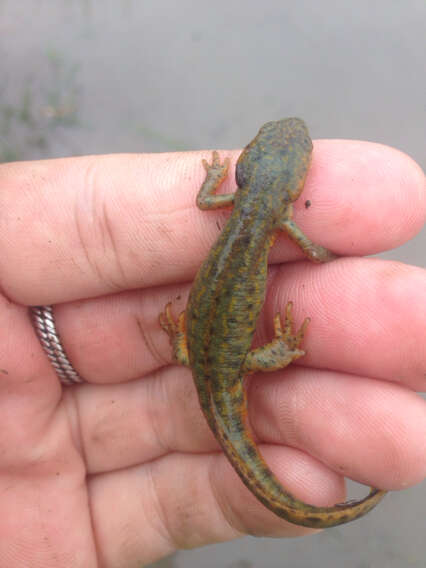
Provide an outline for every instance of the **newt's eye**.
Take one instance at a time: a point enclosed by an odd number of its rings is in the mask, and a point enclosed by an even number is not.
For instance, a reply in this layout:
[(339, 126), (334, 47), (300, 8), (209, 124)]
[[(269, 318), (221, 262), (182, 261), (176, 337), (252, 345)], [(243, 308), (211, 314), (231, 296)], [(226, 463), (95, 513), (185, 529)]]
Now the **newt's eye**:
[(253, 166), (255, 162), (251, 154), (248, 150), (244, 150), (237, 162), (235, 174), (238, 187), (242, 187), (248, 184), (250, 179), (251, 172), (253, 171)]

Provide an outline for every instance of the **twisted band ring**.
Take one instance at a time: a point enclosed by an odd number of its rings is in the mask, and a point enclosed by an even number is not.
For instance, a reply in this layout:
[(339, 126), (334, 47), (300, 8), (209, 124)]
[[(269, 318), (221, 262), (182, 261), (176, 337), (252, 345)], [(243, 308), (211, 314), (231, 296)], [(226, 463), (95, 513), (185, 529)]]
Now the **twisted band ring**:
[(77, 373), (71, 364), (66, 354), (57, 331), (52, 306), (32, 306), (30, 310), (33, 323), (42, 346), (63, 385), (72, 385), (85, 382), (83, 378)]

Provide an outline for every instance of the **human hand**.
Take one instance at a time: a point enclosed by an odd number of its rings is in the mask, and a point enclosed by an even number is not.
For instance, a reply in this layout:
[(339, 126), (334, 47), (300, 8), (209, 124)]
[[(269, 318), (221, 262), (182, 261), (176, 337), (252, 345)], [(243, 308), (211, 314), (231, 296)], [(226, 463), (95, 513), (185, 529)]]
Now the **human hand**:
[[(265, 508), (248, 492), (222, 454), (203, 417), (189, 370), (172, 365), (170, 344), (157, 319), (167, 301), (173, 300), (175, 313), (184, 308), (191, 281), (228, 213), (198, 211), (194, 200), (204, 175), (200, 160), (211, 153), (99, 156), (0, 165), (1, 378), (0, 383), (0, 567), (128, 567), (145, 565), (178, 549), (232, 539), (247, 533), (295, 537), (312, 531), (284, 522)], [(406, 155), (376, 144), (344, 141), (320, 141), (315, 144), (313, 163), (294, 218), (311, 239), (346, 257), (322, 266), (300, 261), (301, 253), (284, 237), (278, 239), (271, 256), (272, 268), (267, 300), (257, 328), (260, 344), (271, 338), (272, 315), (292, 299), (297, 322), (309, 315), (312, 320), (303, 345), (308, 354), (284, 371), (252, 378), (248, 382), (250, 421), (265, 457), (286, 488), (299, 498), (314, 505), (331, 505), (344, 499), (343, 475), (383, 489), (396, 490), (419, 482), (426, 476), (426, 403), (414, 391), (425, 391), (426, 275), (422, 269), (388, 261), (352, 257), (394, 248), (412, 237), (424, 223), (426, 200), (424, 175)], [(62, 388), (35, 334), (26, 306), (54, 304), (57, 327), (70, 361), (87, 383), (76, 387)], [(231, 175), (223, 188), (230, 192), (236, 187)]]

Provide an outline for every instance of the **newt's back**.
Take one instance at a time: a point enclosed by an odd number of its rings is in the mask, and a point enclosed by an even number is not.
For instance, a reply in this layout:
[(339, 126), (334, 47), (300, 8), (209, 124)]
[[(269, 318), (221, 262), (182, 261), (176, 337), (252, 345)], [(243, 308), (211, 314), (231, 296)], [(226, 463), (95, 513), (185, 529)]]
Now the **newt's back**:
[(385, 493), (374, 489), (364, 500), (328, 507), (316, 507), (302, 502), (287, 492), (265, 462), (256, 445), (247, 423), (247, 408), (243, 381), (244, 375), (258, 371), (270, 371), (283, 368), (304, 354), (299, 347), (309, 320), (305, 320), (298, 332), (294, 333), (290, 301), (287, 305), (284, 322), (278, 312), (274, 319), (274, 338), (269, 344), (250, 350), (257, 319), (264, 300), (268, 252), (279, 229), (285, 231), (300, 247), (309, 259), (322, 263), (334, 258), (333, 253), (314, 243), (292, 222), (292, 203), (301, 193), (309, 166), (312, 144), (305, 124), (299, 119), (291, 118), (265, 124), (239, 157), (236, 169), (237, 190), (235, 194), (215, 195), (215, 191), (226, 176), (229, 160), (221, 164), (217, 152), (213, 153), (212, 164), (204, 163), (208, 175), (198, 195), (197, 204), (204, 210), (234, 205), (230, 219), (198, 272), (192, 287), (186, 311), (175, 324), (168, 305), (160, 321), (172, 340), (176, 359), (190, 366), (203, 412), (212, 430), (232, 465), (250, 491), (273, 512), (293, 523), (315, 528), (333, 526), (359, 517), (374, 507)]
[(187, 320), (186, 327), (190, 362), (196, 374), (209, 375), (211, 381), (223, 383), (225, 373), (231, 382), (234, 375), (238, 377), (242, 363), (251, 345), (257, 318), (264, 300), (267, 268), (267, 256), (277, 230), (291, 203), (300, 193), (309, 167), (312, 145), (306, 126), (301, 120), (292, 118), (265, 124), (251, 143), (244, 150), (237, 161), (236, 176), (238, 188), (235, 194), (233, 212), (226, 226), (199, 271), (193, 285), (186, 314)]

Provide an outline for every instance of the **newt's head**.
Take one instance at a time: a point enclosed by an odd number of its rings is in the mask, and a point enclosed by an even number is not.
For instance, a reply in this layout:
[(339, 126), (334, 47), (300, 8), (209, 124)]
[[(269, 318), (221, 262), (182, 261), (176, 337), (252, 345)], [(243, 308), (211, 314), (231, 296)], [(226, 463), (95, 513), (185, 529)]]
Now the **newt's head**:
[(251, 186), (249, 191), (263, 192), (269, 196), (272, 207), (280, 209), (298, 198), (302, 190), (309, 167), (312, 150), (312, 143), (306, 125), (300, 118), (288, 118), (267, 123), (262, 126), (257, 135), (244, 149), (238, 160), (236, 168), (236, 179), (239, 187)]

